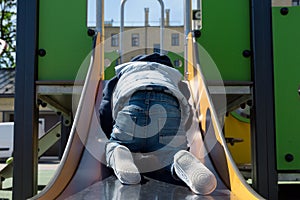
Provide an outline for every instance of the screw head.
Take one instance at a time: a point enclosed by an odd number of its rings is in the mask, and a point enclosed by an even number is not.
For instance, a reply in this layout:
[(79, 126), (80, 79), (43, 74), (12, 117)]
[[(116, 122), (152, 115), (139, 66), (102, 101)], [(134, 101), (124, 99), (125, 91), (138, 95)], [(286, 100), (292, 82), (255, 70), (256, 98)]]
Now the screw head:
[(37, 104), (40, 105), (42, 104), (42, 100), (38, 99), (37, 100)]
[(193, 33), (194, 37), (199, 38), (201, 35), (201, 31), (199, 30), (194, 30)]
[(41, 106), (44, 108), (47, 107), (47, 103), (43, 102), (42, 102)]
[(286, 7), (284, 7), (280, 9), (280, 13), (283, 15), (287, 15), (289, 11), (290, 10)]
[(243, 56), (247, 58), (251, 56), (252, 52), (249, 50), (244, 50), (242, 53)]
[(294, 160), (294, 156), (291, 154), (286, 154), (285, 156), (285, 160), (288, 162), (292, 162)]
[(44, 57), (46, 54), (46, 50), (44, 49), (39, 49), (38, 51), (38, 55), (42, 57)]
[(253, 104), (252, 100), (248, 100), (246, 103), (247, 105), (251, 107)]
[(69, 120), (65, 120), (65, 124), (69, 124), (71, 122)]
[(89, 37), (90, 35), (91, 37), (95, 35), (95, 30), (91, 29), (88, 29), (87, 33)]

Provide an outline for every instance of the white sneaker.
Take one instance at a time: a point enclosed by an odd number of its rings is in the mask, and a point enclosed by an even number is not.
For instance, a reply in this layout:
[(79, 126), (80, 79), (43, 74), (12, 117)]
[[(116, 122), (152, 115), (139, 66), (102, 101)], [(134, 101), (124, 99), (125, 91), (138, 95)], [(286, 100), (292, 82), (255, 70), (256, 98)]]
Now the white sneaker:
[(136, 184), (140, 183), (141, 179), (140, 173), (139, 173), (138, 169), (134, 163), (131, 153), (127, 147), (120, 145), (114, 149), (114, 150), (112, 154), (110, 165), (113, 169), (115, 174), (122, 184)]
[(204, 195), (212, 193), (215, 189), (217, 185), (217, 181), (215, 175), (204, 165), (192, 154), (190, 152), (183, 150), (181, 150), (174, 155), (174, 168), (176, 173), (179, 178), (187, 184), (194, 193)]

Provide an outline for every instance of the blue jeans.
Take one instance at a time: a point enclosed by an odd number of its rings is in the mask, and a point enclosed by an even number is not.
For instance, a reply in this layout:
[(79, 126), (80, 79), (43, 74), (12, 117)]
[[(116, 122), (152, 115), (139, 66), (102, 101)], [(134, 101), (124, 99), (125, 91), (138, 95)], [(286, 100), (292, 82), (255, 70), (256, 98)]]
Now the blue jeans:
[(167, 166), (172, 164), (174, 154), (182, 149), (187, 149), (187, 141), (184, 129), (181, 125), (181, 116), (180, 105), (176, 97), (170, 94), (166, 88), (157, 86), (149, 90), (143, 90), (135, 92), (124, 106), (122, 110), (118, 112), (112, 134), (110, 140), (110, 148), (106, 148), (108, 158), (116, 145), (125, 145), (132, 153), (147, 153), (155, 156), (157, 161), (160, 162), (161, 166)]

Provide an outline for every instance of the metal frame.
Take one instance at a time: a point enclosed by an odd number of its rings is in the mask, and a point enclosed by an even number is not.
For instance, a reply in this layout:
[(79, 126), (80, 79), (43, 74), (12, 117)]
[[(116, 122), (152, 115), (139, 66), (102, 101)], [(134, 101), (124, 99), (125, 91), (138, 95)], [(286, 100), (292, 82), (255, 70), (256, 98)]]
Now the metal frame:
[(68, 139), (71, 131), (71, 127), (70, 125), (66, 125), (65, 122), (67, 120), (69, 120), (69, 117), (65, 118), (65, 116), (61, 116), (61, 128), (60, 133), (61, 131), (60, 142), (59, 159), (62, 159), (62, 157), (64, 153), (65, 149), (67, 145)]
[(63, 126), (61, 122), (57, 122), (52, 128), (46, 132), (46, 134), (39, 139), (38, 146), (39, 151), (38, 152), (38, 157), (42, 156), (45, 152), (57, 142), (62, 136), (62, 126)]
[(251, 23), (252, 45), (252, 79), (254, 83), (253, 92), (253, 107), (251, 111), (251, 118), (252, 154), (252, 163), (253, 167), (252, 174), (253, 181), (252, 185), (255, 190), (265, 198), (274, 200), (278, 199), (278, 193), (276, 161), (275, 125), (274, 90), (273, 61), (272, 34), (272, 13), (271, 0), (251, 0)]
[(20, 200), (26, 199), (36, 194), (37, 192), (37, 184), (38, 148), (38, 111), (36, 99), (36, 90), (35, 83), (37, 76), (37, 53), (38, 25), (38, 0), (28, 0), (26, 1), (18, 1), (17, 8), (18, 12), (17, 21), (17, 49), (16, 66), (15, 101), (15, 112), (14, 143), (14, 161), (13, 184), (13, 199)]
[[(63, 125), (60, 123), (62, 122), (59, 122), (56, 124), (41, 137), (38, 142), (38, 157), (42, 156), (47, 150), (51, 147), (60, 139), (61, 139), (63, 130)], [(4, 180), (1, 180), (0, 187), (0, 189), (2, 189), (1, 186), (2, 181), (3, 181), (8, 178), (11, 178), (13, 174), (13, 169), (14, 161), (12, 161), (3, 168), (0, 172), (0, 178)]]
[(185, 12), (184, 19), (184, 32), (185, 36), (184, 45), (184, 68), (184, 76), (187, 77), (188, 75), (188, 70), (187, 65), (188, 67), (188, 62), (189, 62), (187, 58), (188, 58), (188, 34), (190, 33), (191, 29), (191, 23), (192, 15), (191, 11), (192, 5), (191, 7), (192, 1), (190, 0), (184, 0), (184, 14)]
[(104, 29), (104, 25), (103, 21), (104, 21), (103, 17), (104, 9), (104, 0), (97, 0), (96, 3), (96, 31), (100, 33), (103, 33)]
[(185, 12), (184, 19), (184, 29), (185, 37), (187, 37), (191, 30), (191, 26), (192, 14), (192, 1), (190, 0), (184, 0), (184, 14)]
[[(123, 42), (124, 22), (124, 10), (125, 4), (127, 0), (122, 0), (121, 2), (120, 19), (121, 17), (120, 24), (120, 39), (119, 37), (120, 45), (120, 58), (121, 64), (123, 61)], [(161, 6), (161, 16), (160, 33), (160, 54), (163, 54), (164, 43), (164, 2), (162, 0), (158, 0)]]

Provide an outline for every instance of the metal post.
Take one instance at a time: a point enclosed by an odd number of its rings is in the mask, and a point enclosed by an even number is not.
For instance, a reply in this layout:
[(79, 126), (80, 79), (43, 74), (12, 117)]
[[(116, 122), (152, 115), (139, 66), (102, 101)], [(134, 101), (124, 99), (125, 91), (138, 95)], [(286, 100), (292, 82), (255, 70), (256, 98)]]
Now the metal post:
[(252, 162), (253, 168), (252, 172), (253, 184), (253, 188), (261, 195), (265, 198), (274, 200), (278, 199), (278, 187), (277, 182), (278, 176), (276, 168), (276, 154), (275, 131), (274, 91), (273, 60), (272, 37), (272, 19), (271, 0), (251, 0), (251, 15), (252, 49), (253, 53), (252, 60), (252, 79), (254, 83), (253, 92), (253, 107), (251, 111), (251, 132), (253, 149), (252, 147)]
[(104, 0), (97, 0), (96, 3), (96, 31), (102, 34), (102, 35), (104, 34), (103, 29), (103, 25), (105, 25), (101, 22), (103, 22), (103, 18), (104, 4)]
[(14, 155), (13, 190), (13, 199), (18, 200), (27, 199), (37, 193), (37, 184), (38, 148), (38, 110), (36, 100), (36, 88), (35, 83), (37, 75), (37, 56), (38, 16), (38, 0), (29, 0), (25, 1), (18, 1), (17, 8), (17, 31), (16, 72), (15, 97), (15, 110), (14, 145)]
[(67, 119), (63, 116), (61, 116), (61, 128), (60, 133), (61, 131), (60, 142), (59, 159), (61, 159), (65, 150), (65, 148), (67, 144), (68, 138), (70, 134), (71, 129), (71, 125), (68, 126), (63, 122)]
[[(185, 12), (184, 21), (184, 32), (185, 36), (184, 43), (184, 62), (185, 72), (187, 72), (188, 60), (188, 44), (187, 46), (188, 39), (187, 37), (191, 30), (191, 17), (192, 19), (191, 12), (191, 0), (185, 0), (184, 3), (184, 14)], [(186, 73), (185, 75), (187, 75)]]
[(127, 0), (122, 0), (121, 3), (120, 20), (120, 33), (119, 42), (120, 48), (119, 52), (120, 56), (120, 63), (123, 63), (123, 40), (124, 24), (124, 10), (125, 4)]
[(147, 52), (148, 40), (148, 34), (149, 18), (149, 8), (144, 8), (145, 16), (145, 24), (144, 22), (145, 30), (145, 54), (147, 54), (148, 50)]
[(95, 57), (94, 64), (98, 65), (99, 66), (102, 70), (99, 71), (102, 78), (104, 78), (104, 68), (102, 68), (100, 67), (104, 66), (104, 54), (102, 54), (104, 51), (104, 43), (105, 39), (104, 30), (104, 0), (96, 0), (96, 23), (97, 37), (99, 34), (100, 40), (97, 42), (101, 42), (98, 44), (96, 44), (96, 48), (99, 50), (95, 50), (95, 53), (100, 53), (100, 55)]
[(185, 37), (187, 37), (187, 36), (191, 30), (191, 17), (192, 19), (191, 13), (192, 15), (191, 10), (192, 10), (191, 7), (191, 0), (185, 0), (184, 11), (185, 14), (184, 18), (185, 16), (184, 21), (184, 29)]
[(197, 9), (201, 9), (202, 4), (202, 0), (197, 0), (196, 7)]
[(161, 18), (160, 33), (160, 45), (161, 43), (160, 50), (160, 54), (163, 55), (164, 43), (164, 4), (162, 0), (158, 0), (161, 6)]

